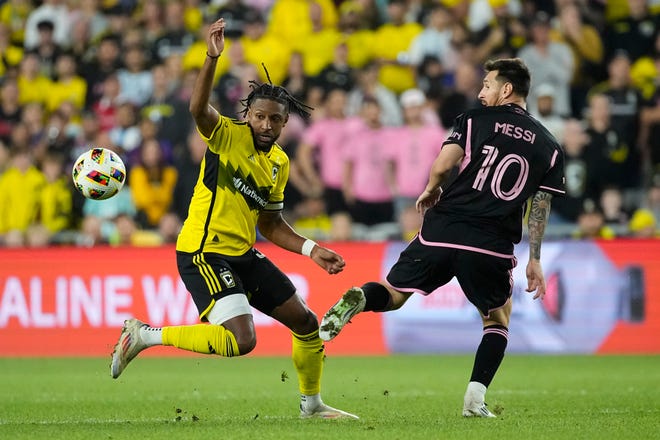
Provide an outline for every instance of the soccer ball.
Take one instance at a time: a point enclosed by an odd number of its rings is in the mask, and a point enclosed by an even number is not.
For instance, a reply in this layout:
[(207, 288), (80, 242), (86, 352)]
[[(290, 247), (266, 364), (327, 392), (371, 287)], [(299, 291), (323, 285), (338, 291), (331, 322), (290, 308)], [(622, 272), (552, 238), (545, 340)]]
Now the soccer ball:
[(86, 198), (96, 200), (102, 200), (110, 198), (119, 192), (123, 186), (126, 178), (126, 168), (120, 157), (116, 153), (104, 148), (97, 147), (87, 151), (80, 155), (75, 162), (72, 171), (72, 176), (74, 184), (78, 191)]

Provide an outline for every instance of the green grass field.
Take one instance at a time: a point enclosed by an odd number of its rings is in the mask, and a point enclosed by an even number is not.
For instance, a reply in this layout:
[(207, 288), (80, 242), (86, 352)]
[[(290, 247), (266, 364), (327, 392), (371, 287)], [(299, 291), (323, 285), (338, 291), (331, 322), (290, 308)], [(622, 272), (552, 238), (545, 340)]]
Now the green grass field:
[(361, 420), (299, 420), (297, 383), (290, 359), (254, 357), (227, 359), (204, 357), (170, 358), (138, 358), (117, 381), (110, 378), (107, 359), (0, 359), (0, 439), (252, 439), (406, 439), (643, 439), (660, 438), (660, 356), (507, 356), (486, 398), (490, 408), (499, 414), (498, 419), (465, 419), (460, 416), (463, 394), (471, 367), (472, 356), (331, 357), (326, 359), (323, 387), (324, 400), (331, 405), (359, 414)]

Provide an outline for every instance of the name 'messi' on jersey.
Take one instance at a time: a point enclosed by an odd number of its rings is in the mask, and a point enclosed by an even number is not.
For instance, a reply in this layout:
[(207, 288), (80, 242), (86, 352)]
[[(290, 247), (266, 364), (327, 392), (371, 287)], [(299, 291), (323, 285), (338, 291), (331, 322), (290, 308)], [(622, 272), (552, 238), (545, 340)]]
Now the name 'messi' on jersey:
[(521, 139), (530, 143), (533, 144), (536, 138), (536, 134), (532, 131), (509, 123), (505, 123), (495, 122), (494, 129), (495, 133), (500, 133), (515, 139)]

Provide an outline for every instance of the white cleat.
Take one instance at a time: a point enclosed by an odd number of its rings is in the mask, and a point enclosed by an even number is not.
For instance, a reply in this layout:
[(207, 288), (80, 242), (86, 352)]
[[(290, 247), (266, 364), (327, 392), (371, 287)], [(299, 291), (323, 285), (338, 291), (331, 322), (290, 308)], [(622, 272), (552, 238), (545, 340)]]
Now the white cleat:
[(360, 418), (356, 415), (337, 409), (323, 403), (310, 412), (303, 410), (302, 405), (300, 411), (300, 418), (306, 419), (310, 418), (333, 419), (358, 419)]
[(353, 287), (344, 293), (340, 300), (328, 310), (322, 319), (319, 331), (319, 337), (324, 341), (329, 341), (336, 337), (345, 325), (356, 315), (364, 309), (366, 303), (366, 299), (363, 290), (358, 287)]
[(148, 325), (134, 318), (125, 321), (118, 341), (114, 348), (112, 355), (111, 370), (112, 377), (116, 379), (123, 371), (132, 359), (133, 359), (143, 350), (149, 346), (142, 340), (140, 333), (140, 328), (144, 327), (148, 327)]
[(464, 403), (463, 413), (462, 413), (464, 417), (473, 417), (492, 418), (496, 418), (496, 416), (488, 410), (487, 405), (482, 402), (472, 401)]

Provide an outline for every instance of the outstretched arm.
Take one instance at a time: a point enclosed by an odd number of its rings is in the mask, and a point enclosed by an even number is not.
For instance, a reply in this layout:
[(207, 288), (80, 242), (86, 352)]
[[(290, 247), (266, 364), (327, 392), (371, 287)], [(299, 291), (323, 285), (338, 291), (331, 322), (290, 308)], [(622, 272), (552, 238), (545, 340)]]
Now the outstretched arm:
[[(263, 236), (276, 245), (292, 252), (298, 253), (302, 254), (303, 246), (307, 239), (295, 232), (282, 216), (280, 212), (268, 212), (264, 211), (259, 215), (258, 224), (259, 230)], [(331, 274), (336, 274), (342, 271), (345, 265), (344, 259), (339, 255), (333, 251), (317, 244), (314, 244), (309, 255), (318, 265)]]
[(209, 138), (218, 122), (219, 116), (218, 111), (210, 105), (209, 101), (218, 57), (221, 55), (224, 49), (224, 30), (225, 24), (224, 19), (221, 18), (210, 26), (207, 37), (207, 55), (203, 65), (196, 79), (190, 100), (189, 109), (201, 134)]
[(529, 261), (526, 270), (528, 285), (527, 292), (536, 292), (533, 299), (544, 298), (546, 286), (540, 261), (542, 240), (550, 211), (552, 195), (546, 192), (537, 191), (532, 198), (528, 221), (529, 243)]

